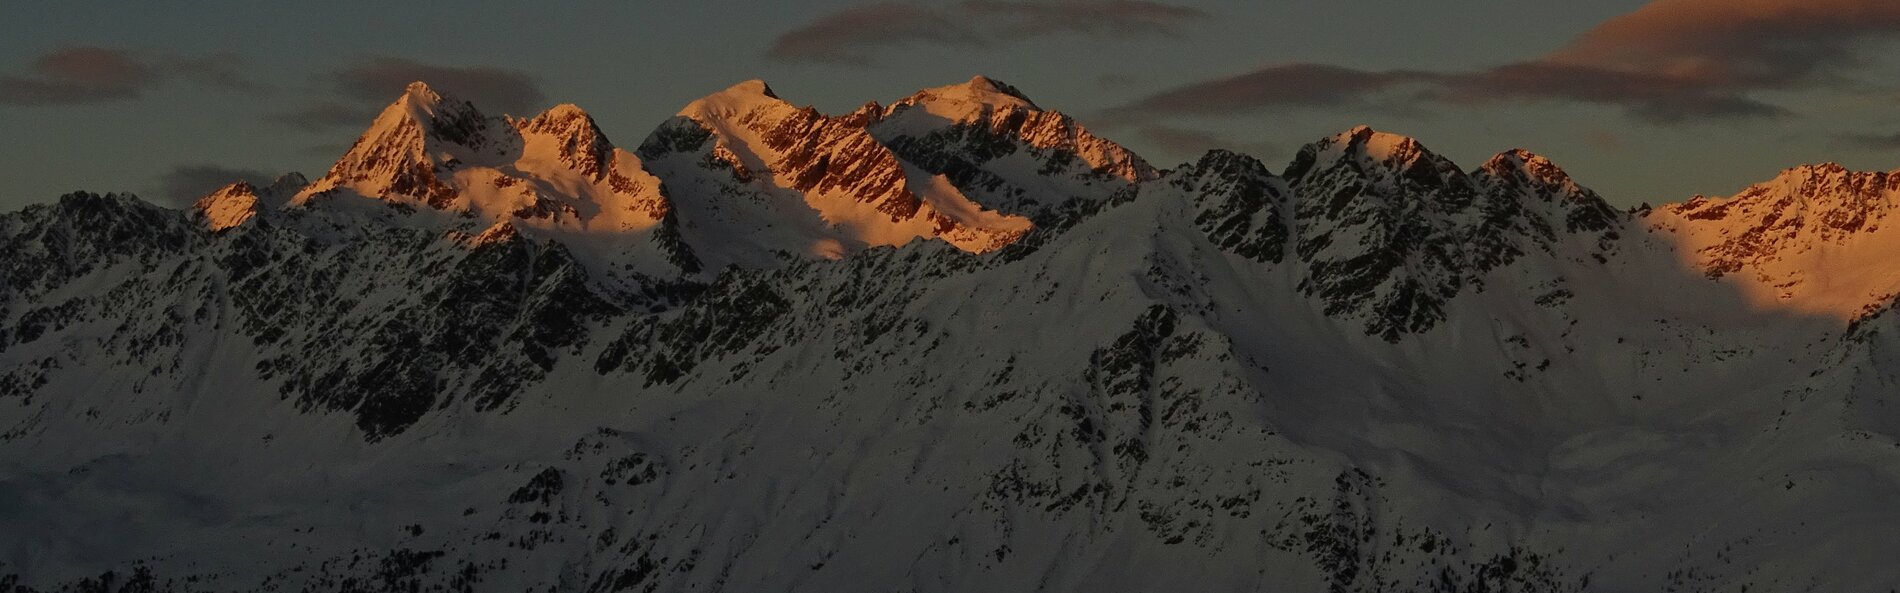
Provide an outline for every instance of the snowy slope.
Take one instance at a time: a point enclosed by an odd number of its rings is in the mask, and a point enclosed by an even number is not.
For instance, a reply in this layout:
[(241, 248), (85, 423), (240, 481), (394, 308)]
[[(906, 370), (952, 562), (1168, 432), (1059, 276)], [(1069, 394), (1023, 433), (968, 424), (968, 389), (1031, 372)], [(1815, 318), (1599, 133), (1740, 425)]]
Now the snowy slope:
[[(0, 217), (0, 523), (0, 586), (56, 590), (1096, 591), (1100, 590), (1393, 591), (1873, 591), (1900, 581), (1886, 555), (1900, 523), (1900, 415), (1885, 401), (1897, 374), (1890, 282), (1877, 256), (1897, 231), (1877, 224), (1894, 199), (1889, 176), (1807, 168), (1734, 197), (1620, 213), (1544, 157), (1514, 149), (1466, 171), (1407, 137), (1360, 128), (1314, 142), (1280, 175), (1250, 156), (1220, 151), (1162, 173), (1002, 84), (981, 78), (837, 117), (793, 107), (751, 82), (694, 102), (628, 154), (569, 106), (526, 120), (491, 118), (425, 87), (412, 87), (331, 172), (307, 189), (226, 187), (183, 214), (124, 196), (75, 195)], [(1796, 271), (1803, 280), (1788, 298), (1765, 298)]]
[(1875, 273), (1899, 246), (1893, 233), (1879, 231), (1900, 200), (1900, 173), (1852, 172), (1835, 163), (1796, 167), (1767, 182), (1756, 185), (1731, 198), (1715, 199), (1698, 196), (1682, 204), (1665, 205), (1646, 216), (1650, 224), (1683, 238), (1681, 245), (1698, 267), (1714, 278), (1735, 276), (1757, 303), (1768, 307), (1787, 306), (1817, 313), (1851, 316), (1865, 306), (1890, 300), (1900, 289), (1893, 275)]
[(1158, 172), (1143, 159), (1120, 146), (1090, 132), (1065, 114), (1040, 108), (1015, 87), (979, 75), (964, 84), (926, 89), (891, 104), (869, 131), (901, 157), (930, 174), (940, 176), (975, 201), (993, 209), (1035, 217), (1069, 200), (1101, 201), (1132, 184), (1153, 179)]

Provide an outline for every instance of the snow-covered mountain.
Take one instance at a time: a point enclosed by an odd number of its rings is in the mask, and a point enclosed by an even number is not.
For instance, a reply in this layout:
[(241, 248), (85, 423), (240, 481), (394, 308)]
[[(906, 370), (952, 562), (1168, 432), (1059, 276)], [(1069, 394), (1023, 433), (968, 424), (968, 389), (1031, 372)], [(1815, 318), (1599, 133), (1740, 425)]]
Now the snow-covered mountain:
[(1406, 137), (1360, 127), (1307, 145), (1281, 174), (1250, 156), (1220, 150), (1164, 171), (999, 81), (982, 77), (836, 116), (796, 106), (754, 80), (696, 100), (629, 151), (617, 148), (581, 109), (565, 105), (526, 119), (495, 116), (420, 83), (407, 88), (323, 178), (221, 188), (182, 213), (123, 195), (72, 194), (0, 220), (0, 590), (56, 591), (746, 591), (1235, 590), (1262, 591), (1875, 591), (1900, 581), (1885, 551), (1900, 542), (1900, 412), (1893, 406), (1896, 273), (1881, 259), (1900, 232), (1881, 223), (1900, 195), (1899, 176), (1804, 166), (1738, 195), (1623, 213), (1540, 155), (1512, 149), (1468, 171)]

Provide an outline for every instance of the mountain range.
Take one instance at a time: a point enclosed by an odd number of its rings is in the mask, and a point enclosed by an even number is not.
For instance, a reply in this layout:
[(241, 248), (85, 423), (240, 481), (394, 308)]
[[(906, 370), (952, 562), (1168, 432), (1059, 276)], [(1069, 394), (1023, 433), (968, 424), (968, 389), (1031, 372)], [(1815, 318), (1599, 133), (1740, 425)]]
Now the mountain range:
[(528, 118), (497, 115), (422, 83), (410, 84), (323, 176), (227, 185), (182, 212), (122, 194), (73, 193), (0, 219), (0, 591), (1487, 591), (1879, 591), (1900, 582), (1887, 551), (1900, 543), (1899, 343), (1900, 225), (1883, 225), (1900, 200), (1900, 173), (1854, 172), (1832, 164), (1795, 167), (1733, 196), (1619, 210), (1541, 155), (1513, 149), (1466, 170), (1411, 138), (1360, 127), (1309, 143), (1281, 170), (1227, 150), (1162, 169), (1005, 83), (979, 77), (835, 116), (795, 105), (755, 80), (695, 100), (630, 149), (615, 145), (582, 108), (564, 104)]

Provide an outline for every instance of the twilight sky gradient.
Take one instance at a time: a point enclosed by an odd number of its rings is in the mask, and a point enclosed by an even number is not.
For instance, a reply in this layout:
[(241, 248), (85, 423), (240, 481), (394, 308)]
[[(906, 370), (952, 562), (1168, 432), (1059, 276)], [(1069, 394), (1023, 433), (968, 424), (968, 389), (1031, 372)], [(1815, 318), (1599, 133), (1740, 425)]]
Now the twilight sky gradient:
[(1468, 168), (1503, 149), (1522, 147), (1547, 155), (1615, 203), (1679, 201), (1695, 193), (1726, 195), (1802, 162), (1836, 161), (1865, 171), (1900, 168), (1900, 2), (1885, 0), (1610, 0), (1578, 2), (1356, 0), (1320, 3), (1289, 0), (1078, 0), (611, 2), (328, 3), (0, 1), (0, 189), (0, 211), (78, 190), (127, 191), (174, 205), (235, 177), (267, 178), (289, 170), (319, 176), (406, 82), (419, 77), (492, 111), (525, 114), (565, 101), (587, 108), (616, 143), (629, 148), (688, 101), (746, 79), (765, 78), (784, 99), (834, 113), (983, 74), (1017, 85), (1044, 107), (1061, 110), (1166, 167), (1218, 146), (1252, 153), (1279, 170), (1302, 144), (1360, 123), (1413, 136)]

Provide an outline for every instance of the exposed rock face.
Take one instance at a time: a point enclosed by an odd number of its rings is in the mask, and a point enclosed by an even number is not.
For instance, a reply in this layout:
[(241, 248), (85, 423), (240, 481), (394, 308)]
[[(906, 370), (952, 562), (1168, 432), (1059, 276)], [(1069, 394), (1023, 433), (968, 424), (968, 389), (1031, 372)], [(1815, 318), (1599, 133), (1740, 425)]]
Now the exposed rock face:
[(1461, 290), (1469, 278), (1465, 265), (1464, 238), (1477, 221), (1477, 185), (1452, 163), (1428, 151), (1415, 140), (1362, 127), (1304, 147), (1285, 173), (1295, 194), (1296, 252), (1307, 271), (1299, 286), (1307, 294), (1324, 300), (1328, 314), (1366, 317), (1369, 331), (1392, 340), (1403, 334), (1427, 330), (1444, 319), (1443, 304)]
[(1725, 235), (1720, 242), (1698, 250), (1707, 260), (1707, 271), (1714, 277), (1769, 263), (1790, 250), (1845, 242), (1866, 231), (1873, 231), (1889, 215), (1900, 195), (1900, 174), (1852, 172), (1834, 163), (1798, 167), (1784, 172), (1774, 180), (1752, 186), (1730, 199), (1713, 199), (1699, 196), (1685, 203), (1664, 206), (1663, 212), (1686, 220), (1719, 223)]
[(1157, 171), (1140, 157), (1122, 147), (1089, 132), (1067, 115), (1042, 109), (1013, 87), (978, 75), (966, 84), (927, 89), (892, 104), (870, 130), (899, 156), (934, 175), (940, 175), (972, 199), (987, 207), (1034, 217), (1070, 198), (1101, 200), (1131, 184), (1155, 179)]
[[(800, 234), (793, 234), (767, 248), (835, 257), (869, 246), (900, 245), (918, 238), (939, 238), (967, 251), (987, 252), (1008, 244), (1031, 227), (1027, 219), (981, 208), (951, 186), (922, 173), (898, 158), (866, 130), (878, 116), (873, 108), (840, 117), (826, 116), (809, 107), (799, 108), (777, 97), (763, 82), (750, 81), (696, 101), (681, 112), (683, 120), (669, 125), (645, 153), (658, 160), (676, 152), (695, 153), (696, 169), (670, 168), (674, 177), (711, 177), (693, 183), (724, 188), (718, 193), (746, 195), (731, 207), (741, 208), (741, 215), (717, 224), (738, 229), (760, 226), (759, 221), (798, 220), (774, 211), (798, 207), (785, 202), (798, 201), (820, 220)], [(703, 133), (708, 140), (682, 143), (673, 139), (693, 138)], [(741, 231), (726, 231), (730, 234), (754, 234)], [(701, 127), (700, 133), (683, 126)]]
[(297, 193), (310, 184), (301, 174), (291, 173), (283, 176), (267, 187), (259, 188), (246, 181), (235, 181), (197, 200), (191, 208), (197, 217), (212, 231), (222, 231), (242, 225), (261, 213), (267, 213), (281, 207)]

